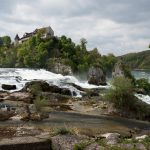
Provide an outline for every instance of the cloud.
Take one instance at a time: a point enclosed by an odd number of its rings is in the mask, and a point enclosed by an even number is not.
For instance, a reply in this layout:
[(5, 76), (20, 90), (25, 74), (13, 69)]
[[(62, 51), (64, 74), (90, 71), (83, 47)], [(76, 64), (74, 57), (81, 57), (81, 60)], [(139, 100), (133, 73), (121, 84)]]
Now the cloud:
[(66, 35), (71, 37), (77, 44), (82, 37), (87, 38), (88, 44), (88, 49), (93, 49), (91, 48), (97, 47), (102, 54), (113, 53), (117, 55), (124, 54), (130, 52), (139, 51), (147, 48), (147, 47), (150, 42), (150, 23), (149, 19), (150, 13), (150, 5), (149, 0), (125, 0), (127, 1), (119, 0), (114, 1), (110, 0), (78, 0), (74, 1), (70, 0), (35, 0), (37, 1), (29, 0), (0, 0), (1, 3), (0, 8), (0, 35), (9, 35), (13, 38), (17, 32), (21, 36), (24, 32), (28, 32), (32, 31), (36, 28), (50, 25), (54, 30), (56, 36)]

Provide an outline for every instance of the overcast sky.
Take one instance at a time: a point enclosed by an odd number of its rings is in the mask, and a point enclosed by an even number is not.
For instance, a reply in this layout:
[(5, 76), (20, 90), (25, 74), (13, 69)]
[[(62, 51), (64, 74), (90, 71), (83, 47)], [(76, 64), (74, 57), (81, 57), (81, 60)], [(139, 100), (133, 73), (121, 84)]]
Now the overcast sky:
[(9, 35), (13, 38), (17, 32), (21, 37), (24, 32), (30, 32), (37, 28), (47, 26), (51, 26), (57, 36), (65, 35), (72, 38), (77, 44), (82, 37), (86, 38), (88, 42), (88, 48), (91, 49), (97, 47), (102, 54), (114, 53), (115, 55), (119, 55), (131, 52), (139, 51), (147, 49), (150, 42), (150, 0), (0, 0), (0, 36)]

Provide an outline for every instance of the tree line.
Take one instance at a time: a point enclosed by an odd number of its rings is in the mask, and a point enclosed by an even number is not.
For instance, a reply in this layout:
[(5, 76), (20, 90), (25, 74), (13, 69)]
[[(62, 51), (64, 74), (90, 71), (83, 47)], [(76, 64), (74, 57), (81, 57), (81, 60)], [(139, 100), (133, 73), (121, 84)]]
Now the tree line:
[(7, 36), (0, 37), (0, 67), (12, 67), (33, 68), (48, 68), (53, 58), (57, 58), (63, 60), (63, 64), (70, 65), (73, 71), (76, 72), (86, 72), (89, 68), (91, 66), (98, 66), (102, 68), (105, 72), (111, 71), (113, 67), (117, 60), (117, 58), (112, 54), (104, 55), (102, 56), (99, 52), (97, 48), (90, 50), (87, 49), (87, 40), (83, 38), (81, 39), (79, 44), (75, 44), (72, 40), (72, 39), (65, 36), (64, 35), (60, 37), (53, 37), (45, 39), (41, 38), (40, 33), (30, 38), (26, 41), (16, 46), (12, 43), (11, 38)]

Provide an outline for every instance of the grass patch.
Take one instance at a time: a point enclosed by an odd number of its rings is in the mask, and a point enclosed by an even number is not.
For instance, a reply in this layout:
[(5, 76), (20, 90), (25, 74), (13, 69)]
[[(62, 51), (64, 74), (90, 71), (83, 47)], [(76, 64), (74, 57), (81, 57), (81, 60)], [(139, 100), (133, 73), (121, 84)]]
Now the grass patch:
[(87, 144), (85, 143), (78, 143), (80, 144), (75, 144), (74, 149), (72, 150), (84, 150), (86, 148)]
[(148, 148), (150, 145), (150, 136), (146, 137), (141, 143), (143, 144)]
[(103, 139), (105, 138), (100, 138), (102, 139), (97, 139), (96, 142), (101, 146), (106, 147), (107, 145), (105, 140)]
[(58, 134), (63, 135), (72, 134), (71, 130), (69, 128), (63, 127), (61, 128), (56, 129), (55, 134), (57, 135)]

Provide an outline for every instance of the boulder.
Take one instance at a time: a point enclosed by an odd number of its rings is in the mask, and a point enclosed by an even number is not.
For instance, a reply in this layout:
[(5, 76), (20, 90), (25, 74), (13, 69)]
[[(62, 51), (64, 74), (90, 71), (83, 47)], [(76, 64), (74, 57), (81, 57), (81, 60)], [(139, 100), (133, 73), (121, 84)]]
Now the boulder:
[(92, 67), (89, 69), (88, 76), (88, 82), (89, 84), (100, 85), (106, 85), (106, 77), (103, 70), (99, 67)]
[(26, 83), (25, 87), (21, 90), (27, 92), (29, 92), (34, 93), (32, 94), (39, 93), (39, 91), (43, 92), (47, 92), (58, 93), (60, 94), (72, 96), (72, 95), (71, 91), (67, 88), (62, 88), (55, 85), (49, 85), (46, 81), (38, 80), (37, 81), (33, 81)]
[(91, 144), (84, 149), (87, 150), (106, 150), (106, 148), (102, 146), (101, 146), (97, 143), (93, 143)]
[(120, 147), (123, 149), (129, 149), (142, 150), (147, 150), (145, 146), (143, 145), (145, 144), (139, 143), (130, 143), (128, 144), (120, 144)]
[(145, 145), (141, 143), (137, 143), (134, 145), (135, 149), (140, 150), (147, 150), (145, 146), (143, 146)]
[(41, 80), (37, 80), (35, 81), (27, 82), (24, 87), (21, 91), (28, 92), (30, 92), (34, 89), (35, 90), (48, 91), (49, 89), (49, 84), (46, 82)]
[(120, 134), (116, 133), (105, 133), (107, 134), (102, 134), (101, 137), (106, 138), (106, 143), (109, 145), (113, 145), (117, 144), (119, 140)]
[(70, 66), (65, 64), (65, 62), (64, 64), (65, 60), (57, 58), (53, 58), (55, 59), (50, 59), (48, 65), (48, 70), (57, 74), (68, 75), (72, 75), (72, 73), (73, 75), (72, 70)]
[(143, 136), (139, 136), (135, 137), (135, 139), (141, 141), (148, 137), (148, 135), (141, 135)]
[(83, 141), (78, 137), (73, 135), (58, 135), (51, 138), (52, 145), (52, 149), (57, 150), (74, 150), (74, 146), (77, 144), (79, 144)]
[(117, 62), (114, 67), (113, 72), (112, 70), (112, 75), (113, 79), (115, 77), (125, 77), (125, 74), (123, 69), (122, 64), (121, 62)]
[(2, 89), (7, 90), (15, 90), (16, 89), (16, 85), (3, 84), (2, 85)]

